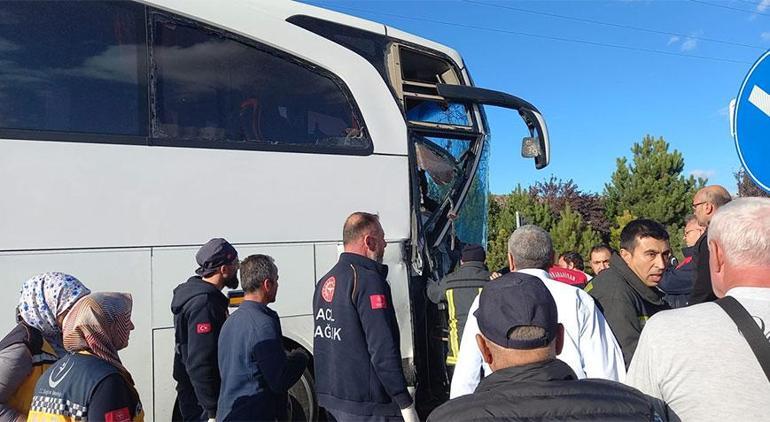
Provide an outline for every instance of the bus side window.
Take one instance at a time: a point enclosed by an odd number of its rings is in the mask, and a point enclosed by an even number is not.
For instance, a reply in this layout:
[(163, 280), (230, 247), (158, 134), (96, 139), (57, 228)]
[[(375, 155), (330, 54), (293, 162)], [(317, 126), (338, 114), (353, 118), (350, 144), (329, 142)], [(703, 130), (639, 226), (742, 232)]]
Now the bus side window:
[(360, 114), (340, 81), (321, 69), (304, 64), (301, 60), (259, 43), (159, 12), (154, 12), (152, 21), (153, 41), (151, 56), (155, 97), (152, 103), (154, 118), (152, 136), (171, 146), (175, 141), (187, 143), (201, 142), (213, 147), (258, 149), (266, 145), (279, 150), (284, 146), (322, 152), (330, 148), (348, 150), (352, 153), (371, 150), (371, 142), (366, 136)]
[[(32, 131), (53, 132), (75, 136), (79, 134), (103, 134), (145, 137), (148, 131), (147, 91), (145, 62), (147, 54), (144, 5), (128, 2), (1, 1), (0, 6), (0, 95), (0, 128)], [(35, 133), (31, 132), (29, 137), (35, 140)]]

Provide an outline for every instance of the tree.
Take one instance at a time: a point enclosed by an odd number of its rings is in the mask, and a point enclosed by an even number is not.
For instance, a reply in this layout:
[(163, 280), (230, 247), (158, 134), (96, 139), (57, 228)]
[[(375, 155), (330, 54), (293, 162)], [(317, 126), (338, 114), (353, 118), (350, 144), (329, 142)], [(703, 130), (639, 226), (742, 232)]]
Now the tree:
[(739, 197), (747, 197), (751, 196), (758, 197), (770, 197), (770, 194), (762, 189), (754, 183), (745, 170), (746, 169), (741, 168), (736, 172), (734, 174), (737, 184)]
[(490, 269), (495, 270), (507, 266), (507, 242), (510, 235), (516, 227), (516, 212), (518, 212), (522, 224), (535, 224), (549, 231), (554, 221), (552, 213), (547, 205), (539, 202), (528, 191), (519, 185), (508, 196), (490, 198), (489, 227), (489, 235), (487, 249), (487, 264)]
[[(682, 174), (684, 167), (684, 160), (682, 154), (676, 150), (669, 152), (669, 145), (662, 137), (655, 139), (647, 134), (640, 143), (635, 143), (632, 147), (633, 161), (630, 165), (625, 157), (618, 158), (616, 171), (612, 175), (611, 182), (605, 185), (605, 194), (606, 216), (611, 221), (617, 221), (617, 216), (622, 215), (626, 210), (632, 215), (657, 221), (665, 225), (670, 235), (672, 251), (679, 254), (682, 243), (680, 232), (685, 216), (690, 212), (692, 198), (697, 190), (705, 184), (706, 180), (701, 178), (696, 179), (692, 176), (686, 177)], [(623, 227), (615, 226), (615, 230)]]
[(622, 214), (616, 217), (613, 228), (611, 229), (610, 242), (610, 246), (619, 252), (620, 249), (620, 235), (623, 228), (630, 222), (638, 218), (632, 214), (627, 210), (623, 210)]
[(582, 192), (572, 180), (563, 181), (552, 175), (549, 179), (536, 183), (530, 187), (530, 194), (549, 205), (554, 215), (561, 213), (567, 205), (579, 214), (588, 227), (600, 234), (602, 238), (608, 239), (610, 230), (610, 224), (604, 212), (604, 206), (602, 197), (596, 194)]
[(587, 226), (582, 217), (578, 212), (572, 210), (570, 205), (566, 204), (563, 210), (559, 213), (559, 217), (553, 226), (550, 230), (554, 249), (557, 254), (569, 251), (575, 251), (579, 253), (587, 260), (591, 247), (601, 242), (601, 238), (598, 232)]

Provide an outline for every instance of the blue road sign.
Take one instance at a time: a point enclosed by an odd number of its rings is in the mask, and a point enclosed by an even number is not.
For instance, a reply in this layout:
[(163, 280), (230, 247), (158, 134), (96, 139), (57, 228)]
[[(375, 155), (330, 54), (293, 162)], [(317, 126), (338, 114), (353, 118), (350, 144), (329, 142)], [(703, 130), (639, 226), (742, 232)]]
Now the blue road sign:
[(740, 89), (735, 108), (735, 139), (737, 152), (744, 168), (753, 181), (765, 191), (770, 192), (770, 50), (762, 55), (749, 71)]

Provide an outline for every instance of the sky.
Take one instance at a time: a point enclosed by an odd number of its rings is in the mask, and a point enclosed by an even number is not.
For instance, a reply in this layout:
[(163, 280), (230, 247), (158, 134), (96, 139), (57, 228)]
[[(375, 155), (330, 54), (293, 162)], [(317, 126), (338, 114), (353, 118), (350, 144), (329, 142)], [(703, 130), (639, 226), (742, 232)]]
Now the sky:
[(662, 137), (685, 157), (684, 174), (708, 178), (709, 184), (721, 184), (734, 193), (737, 189), (733, 173), (741, 167), (729, 126), (728, 102), (737, 96), (742, 82), (754, 62), (770, 47), (770, 0), (690, 0), (668, 1), (625, 0), (609, 1), (511, 1), (477, 0), (386, 1), (368, 0), (302, 0), (304, 2), (385, 24), (455, 48), (463, 57), (476, 85), (517, 95), (538, 107), (546, 120), (551, 140), (551, 165), (536, 171), (533, 162), (520, 157), (520, 140), (528, 133), (515, 111), (486, 107), (491, 129), (490, 192), (500, 194), (553, 176), (574, 182), (584, 191), (601, 193), (616, 167), (617, 157), (631, 157), (631, 146), (647, 135)]

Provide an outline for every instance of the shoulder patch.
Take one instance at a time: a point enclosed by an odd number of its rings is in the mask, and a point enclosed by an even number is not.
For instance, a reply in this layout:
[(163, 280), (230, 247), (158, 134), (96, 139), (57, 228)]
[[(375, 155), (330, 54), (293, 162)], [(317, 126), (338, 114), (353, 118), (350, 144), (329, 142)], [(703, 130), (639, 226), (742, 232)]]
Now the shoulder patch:
[(369, 295), (371, 309), (375, 310), (378, 309), (387, 309), (387, 300), (384, 294)]
[(333, 299), (336, 286), (336, 279), (334, 276), (330, 276), (324, 283), (321, 290), (321, 294), (323, 298), (326, 302), (331, 303)]
[(211, 332), (212, 328), (211, 323), (207, 322), (205, 323), (198, 323), (196, 326), (196, 333), (199, 334), (206, 334)]
[(104, 418), (105, 422), (131, 422), (131, 418), (130, 413), (128, 407), (123, 408), (119, 409), (108, 412), (104, 414)]

